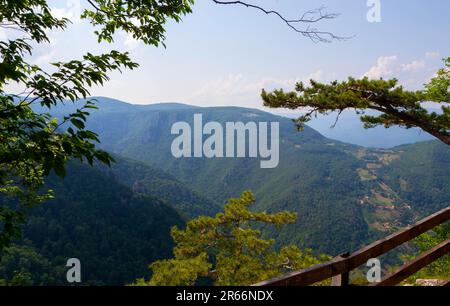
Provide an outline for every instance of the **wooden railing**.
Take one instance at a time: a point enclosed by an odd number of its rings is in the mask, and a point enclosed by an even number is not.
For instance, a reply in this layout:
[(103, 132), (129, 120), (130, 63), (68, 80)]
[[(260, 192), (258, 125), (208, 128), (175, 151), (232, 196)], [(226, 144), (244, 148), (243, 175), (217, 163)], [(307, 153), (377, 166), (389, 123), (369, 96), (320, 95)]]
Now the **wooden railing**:
[[(341, 255), (330, 261), (308, 269), (298, 271), (279, 277), (264, 281), (253, 286), (307, 286), (327, 279), (332, 278), (332, 285), (337, 286), (345, 286), (349, 285), (349, 272), (366, 263), (370, 259), (375, 258), (413, 239), (450, 219), (450, 206), (408, 227), (385, 238), (375, 242), (351, 254), (347, 253)], [(397, 284), (431, 263), (445, 255), (450, 253), (450, 239), (447, 240), (402, 266), (398, 270), (382, 279), (381, 282), (373, 284), (376, 286), (388, 286)], [(450, 286), (450, 278), (444, 285)]]

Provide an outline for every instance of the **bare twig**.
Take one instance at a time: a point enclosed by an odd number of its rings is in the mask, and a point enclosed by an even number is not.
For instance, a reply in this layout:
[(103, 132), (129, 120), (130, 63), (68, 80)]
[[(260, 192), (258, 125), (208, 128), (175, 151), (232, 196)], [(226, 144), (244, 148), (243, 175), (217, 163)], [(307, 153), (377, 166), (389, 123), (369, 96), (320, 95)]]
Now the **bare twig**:
[(344, 110), (345, 109), (340, 109), (337, 115), (334, 123), (330, 128), (334, 129), (336, 126), (342, 113)]
[(267, 15), (275, 15), (294, 31), (310, 39), (315, 43), (322, 42), (328, 43), (334, 41), (338, 41), (350, 39), (350, 37), (339, 36), (327, 31), (321, 31), (308, 25), (306, 28), (300, 28), (300, 25), (316, 23), (324, 20), (337, 18), (340, 14), (325, 12), (325, 8), (323, 7), (305, 12), (299, 19), (289, 19), (285, 17), (277, 11), (273, 10), (269, 10), (257, 5), (251, 4), (244, 1), (230, 1), (212, 0), (214, 3), (224, 5), (240, 5), (258, 10)]

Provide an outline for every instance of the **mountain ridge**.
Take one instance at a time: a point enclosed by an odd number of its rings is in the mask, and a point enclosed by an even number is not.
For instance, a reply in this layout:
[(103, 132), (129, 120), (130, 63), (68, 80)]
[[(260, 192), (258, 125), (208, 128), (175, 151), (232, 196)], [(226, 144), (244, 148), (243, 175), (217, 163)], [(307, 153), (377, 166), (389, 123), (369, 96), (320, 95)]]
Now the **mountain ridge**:
[[(419, 203), (420, 199), (398, 189), (398, 180), (411, 181), (408, 176), (409, 171), (419, 164), (414, 162), (420, 155), (420, 144), (403, 147), (414, 152), (407, 166), (396, 166), (396, 161), (402, 158), (402, 149), (370, 149), (329, 139), (307, 126), (303, 132), (296, 132), (292, 120), (263, 111), (236, 107), (199, 107), (165, 108), (163, 103), (156, 108), (143, 110), (138, 106), (126, 106), (141, 111), (115, 111), (100, 109), (92, 113), (87, 127), (100, 134), (102, 149), (140, 162), (168, 173), (191, 189), (196, 191), (219, 207), (229, 198), (236, 197), (244, 190), (252, 190), (258, 199), (254, 209), (270, 211), (289, 210), (299, 213), (299, 221), (275, 234), (280, 243), (290, 242), (334, 255), (356, 248), (386, 234), (396, 228), (403, 226), (445, 204), (436, 197), (427, 197), (437, 201), (429, 204)], [(205, 122), (214, 121), (221, 123), (232, 121), (276, 121), (280, 123), (280, 165), (275, 169), (260, 169), (258, 160), (249, 158), (225, 159), (174, 158), (170, 150), (173, 137), (170, 132), (173, 122), (184, 121), (192, 124), (195, 113), (201, 113)], [(436, 165), (427, 167), (436, 171), (445, 166), (441, 160), (432, 160)], [(390, 172), (397, 172), (397, 181), (390, 179)], [(432, 151), (421, 157), (433, 159)], [(448, 149), (440, 146), (436, 149), (440, 152)], [(443, 181), (448, 182), (448, 176), (443, 176)], [(417, 173), (428, 171), (424, 168)], [(109, 105), (114, 108), (114, 103)]]

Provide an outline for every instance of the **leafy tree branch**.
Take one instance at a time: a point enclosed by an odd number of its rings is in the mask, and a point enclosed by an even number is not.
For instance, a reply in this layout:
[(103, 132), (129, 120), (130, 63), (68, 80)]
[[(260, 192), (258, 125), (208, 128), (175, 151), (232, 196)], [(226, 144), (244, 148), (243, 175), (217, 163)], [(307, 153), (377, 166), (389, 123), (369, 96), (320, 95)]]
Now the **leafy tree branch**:
[[(339, 120), (339, 114), (348, 109), (353, 110), (362, 115), (361, 120), (366, 128), (371, 128), (382, 125), (387, 128), (395, 125), (407, 128), (418, 127), (439, 139), (445, 144), (450, 145), (450, 100), (450, 57), (444, 60), (444, 66), (429, 83), (425, 85), (425, 89), (420, 91), (408, 91), (398, 84), (398, 80), (394, 79), (388, 80), (381, 79), (377, 80), (371, 80), (366, 77), (361, 79), (349, 78), (345, 81), (341, 82), (336, 81), (326, 84), (311, 80), (309, 86), (301, 82), (296, 85), (295, 91), (287, 92), (281, 89), (272, 92), (262, 91), (262, 97), (265, 106), (276, 108), (301, 109), (307, 110), (306, 114), (296, 119), (296, 124), (300, 129), (317, 114), (329, 114), (337, 111)], [(441, 113), (427, 110), (422, 103), (426, 101), (432, 101), (441, 106)], [(365, 115), (365, 110), (375, 110), (381, 115)]]
[[(73, 113), (67, 115), (60, 119), (54, 118), (48, 113), (37, 112), (33, 106), (37, 104), (43, 109), (50, 109), (64, 103), (76, 101), (90, 97), (89, 88), (94, 85), (101, 86), (109, 79), (108, 74), (113, 71), (135, 68), (139, 65), (131, 60), (128, 53), (114, 50), (108, 53), (97, 55), (86, 53), (82, 58), (63, 62), (51, 63), (53, 72), (48, 72), (39, 66), (28, 63), (25, 57), (33, 55), (33, 46), (49, 42), (48, 32), (52, 30), (65, 30), (70, 20), (53, 16), (46, 0), (22, 0), (12, 1), (0, 0), (0, 27), (17, 30), (20, 37), (0, 42), (0, 250), (0, 259), (2, 251), (15, 239), (19, 237), (21, 223), (25, 222), (27, 209), (52, 197), (52, 190), (41, 191), (45, 177), (53, 170), (58, 176), (64, 176), (66, 162), (74, 158), (92, 164), (97, 161), (109, 164), (114, 160), (109, 154), (96, 148), (96, 144), (100, 141), (97, 134), (86, 129), (85, 124), (91, 110), (96, 109), (95, 101), (91, 99)], [(87, 10), (81, 15), (99, 28), (97, 33), (99, 41), (111, 42), (113, 33), (118, 30), (132, 33), (135, 38), (147, 44), (158, 45), (164, 41), (164, 25), (169, 19), (180, 20), (181, 16), (190, 11), (189, 1), (114, 1), (95, 1), (106, 14)], [(12, 94), (6, 91), (9, 84), (16, 84), (25, 88), (20, 94)], [(127, 10), (123, 10), (124, 3), (130, 4)], [(139, 20), (140, 26), (135, 26), (135, 20)]]

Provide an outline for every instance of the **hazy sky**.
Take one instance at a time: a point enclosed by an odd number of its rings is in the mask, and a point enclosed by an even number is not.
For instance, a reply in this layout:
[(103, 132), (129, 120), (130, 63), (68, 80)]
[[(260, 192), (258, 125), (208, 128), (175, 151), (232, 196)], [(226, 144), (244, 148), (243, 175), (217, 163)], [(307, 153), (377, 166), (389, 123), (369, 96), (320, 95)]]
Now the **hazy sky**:
[[(366, 16), (368, 11), (367, 0), (325, 0), (321, 1), (281, 0), (248, 1), (269, 8), (277, 9), (289, 18), (299, 17), (305, 11), (324, 5), (328, 11), (342, 13), (336, 20), (325, 21), (315, 26), (342, 35), (356, 35), (348, 41), (325, 44), (316, 44), (294, 32), (274, 16), (266, 16), (257, 11), (238, 6), (223, 6), (214, 4), (209, 0), (197, 0), (193, 14), (186, 16), (181, 24), (170, 23), (166, 37), (167, 48), (157, 48), (137, 43), (124, 34), (117, 35), (115, 46), (98, 45), (90, 25), (78, 19), (80, 8), (88, 1), (60, 0), (50, 2), (56, 14), (71, 18), (73, 23), (66, 32), (51, 32), (52, 43), (38, 47), (32, 59), (36, 63), (43, 64), (50, 61), (64, 60), (81, 57), (85, 52), (99, 53), (110, 48), (130, 51), (134, 59), (141, 64), (140, 69), (112, 75), (111, 80), (105, 87), (92, 89), (92, 94), (111, 97), (134, 103), (145, 104), (157, 102), (175, 101), (204, 106), (209, 105), (235, 105), (261, 108), (260, 89), (281, 87), (292, 90), (296, 81), (312, 78), (324, 81), (347, 78), (347, 76), (396, 77), (408, 88), (418, 88), (433, 75), (440, 66), (442, 57), (450, 55), (450, 0), (381, 0), (381, 23), (369, 23)], [(12, 34), (1, 31), (0, 40)]]

